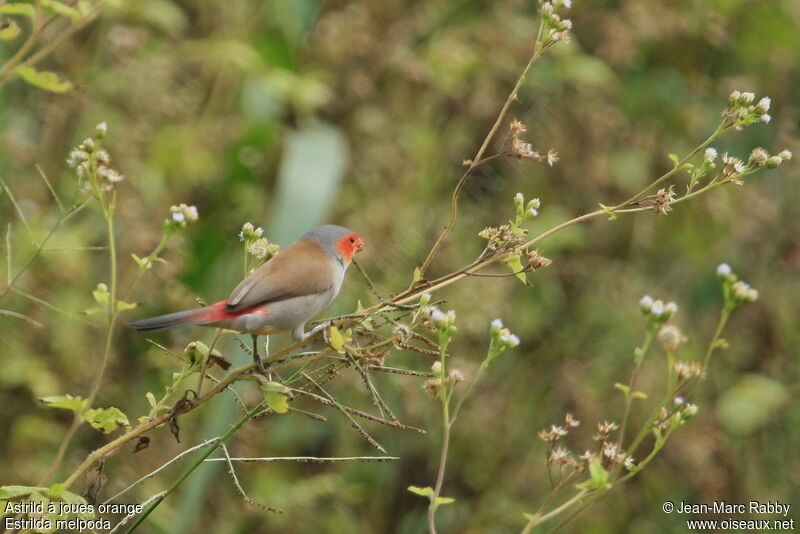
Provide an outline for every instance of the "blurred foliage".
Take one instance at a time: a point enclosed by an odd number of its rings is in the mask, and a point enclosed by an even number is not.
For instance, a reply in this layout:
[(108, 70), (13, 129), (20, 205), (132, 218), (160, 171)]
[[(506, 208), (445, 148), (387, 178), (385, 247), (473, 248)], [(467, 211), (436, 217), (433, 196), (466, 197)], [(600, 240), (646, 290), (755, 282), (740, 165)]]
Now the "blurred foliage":
[[(100, 121), (109, 122), (108, 150), (127, 179), (118, 190), (118, 236), (123, 287), (136, 273), (128, 252), (144, 256), (156, 245), (170, 204), (198, 205), (201, 220), (171, 242), (129, 299), (145, 303), (131, 314), (151, 315), (225, 297), (242, 272), (238, 233), (244, 220), (263, 225), (270, 240), (284, 245), (308, 229), (293, 226), (297, 212), (332, 206), (328, 220), (356, 229), (368, 244), (360, 262), (384, 293), (403, 289), (449, 215), (449, 193), (486, 132), (530, 53), (536, 26), (536, 2), (245, 0), (220, 2), (125, 0), (68, 40), (41, 64), (75, 86), (64, 94), (41, 91), (15, 78), (0, 87), (0, 173), (27, 219), (27, 229), (4, 192), (0, 192), (2, 231), (12, 245), (11, 264), (16, 273), (57, 221), (59, 210), (36, 165), (65, 202), (74, 197), (77, 183), (64, 161), (69, 150)], [(439, 511), (440, 532), (514, 532), (549, 489), (538, 430), (575, 412), (588, 438), (594, 421), (615, 417), (623, 402), (611, 385), (626, 379), (643, 324), (635, 302), (644, 292), (667, 296), (682, 306), (676, 321), (690, 337), (686, 350), (699, 359), (721, 303), (713, 268), (724, 260), (761, 290), (761, 299), (731, 320), (730, 348), (717, 355), (699, 401), (700, 411), (647, 470), (566, 529), (573, 532), (671, 532), (681, 528), (681, 518), (661, 513), (663, 500), (746, 502), (751, 499), (800, 502), (800, 406), (797, 402), (800, 295), (800, 175), (796, 164), (679, 206), (666, 217), (644, 214), (570, 228), (541, 244), (555, 264), (531, 277), (534, 286), (523, 290), (516, 279), (471, 278), (441, 293), (460, 315), (453, 360), (468, 376), (478, 370), (489, 320), (500, 315), (523, 343), (494, 366), (455, 426), (446, 494), (458, 500)], [(433, 266), (432, 275), (465, 265), (484, 246), (477, 234), (486, 225), (504, 223), (516, 191), (543, 199), (535, 230), (628, 196), (669, 167), (667, 152), (683, 153), (711, 133), (731, 89), (750, 90), (773, 97), (773, 121), (727, 137), (717, 149), (740, 155), (754, 145), (800, 152), (797, 127), (800, 110), (800, 3), (793, 0), (754, 2), (742, 0), (595, 0), (575, 3), (573, 43), (554, 49), (530, 75), (511, 114), (527, 124), (535, 149), (557, 148), (561, 158), (555, 168), (503, 160), (482, 167), (463, 192), (460, 221)], [(0, 374), (0, 483), (33, 484), (46, 472), (69, 422), (69, 411), (44, 409), (39, 396), (85, 394), (102, 356), (100, 323), (76, 313), (93, 305), (91, 292), (109, 271), (104, 244), (103, 218), (93, 205), (69, 217), (16, 285), (46, 304), (12, 291), (0, 304), (41, 324), (0, 315), (3, 370)], [(222, 470), (198, 494), (193, 516), (179, 518), (178, 499), (169, 498), (150, 519), (148, 532), (171, 532), (180, 518), (186, 532), (415, 533), (424, 530), (425, 507), (404, 488), (433, 478), (439, 437), (379, 427), (369, 429), (401, 462), (376, 464), (251, 464), (238, 470), (242, 484), (254, 499), (287, 512), (273, 515), (246, 504)], [(234, 456), (350, 456), (374, 452), (331, 409), (327, 425), (293, 415), (246, 424), (229, 445)], [(132, 419), (150, 408), (144, 392), (162, 390), (180, 364), (130, 330), (121, 330), (98, 404), (117, 406)], [(202, 409), (182, 418), (182, 445), (163, 428), (151, 434), (152, 446), (134, 456), (126, 452), (106, 463), (106, 497), (206, 436)], [(438, 412), (415, 378), (390, 375), (378, 382), (386, 400), (407, 423), (433, 430)], [(374, 298), (354, 270), (330, 312), (345, 313)], [(68, 453), (60, 477), (107, 438), (83, 426)], [(369, 398), (358, 375), (347, 373), (332, 388), (341, 402), (368, 408)], [(175, 351), (208, 332), (189, 329), (153, 336)], [(179, 472), (174, 468), (125, 497), (138, 503), (157, 492)], [(663, 361), (651, 357), (642, 368), (641, 389), (659, 384)], [(428, 368), (415, 353), (393, 355), (393, 365)], [(242, 364), (248, 359), (231, 338), (218, 349)], [(20, 43), (0, 42), (0, 61), (6, 61)], [(343, 175), (338, 185), (318, 187), (323, 174)], [(291, 229), (275, 235), (266, 221)]]

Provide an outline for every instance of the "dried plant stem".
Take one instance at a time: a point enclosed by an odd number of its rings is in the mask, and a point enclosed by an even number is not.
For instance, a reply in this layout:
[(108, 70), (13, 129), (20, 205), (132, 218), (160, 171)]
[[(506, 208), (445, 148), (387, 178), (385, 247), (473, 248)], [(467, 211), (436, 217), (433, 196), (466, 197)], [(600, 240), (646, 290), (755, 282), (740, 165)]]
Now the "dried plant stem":
[(181, 475), (148, 506), (125, 533), (128, 534), (134, 532), (139, 525), (153, 512), (168, 495), (172, 492), (206, 459), (215, 451), (240, 428), (255, 415), (258, 411), (262, 409), (264, 402), (262, 401), (249, 411), (232, 426), (214, 443), (209, 446), (207, 451), (203, 452), (192, 465), (187, 468)]
[(451, 201), (451, 211), (449, 220), (431, 248), (420, 268), (419, 275), (424, 276), (439, 248), (454, 226), (457, 218), (459, 196), (467, 180), (478, 166), (486, 161), (483, 156), (490, 143), (494, 138), (508, 111), (513, 101), (517, 99), (519, 91), (536, 61), (540, 59), (546, 47), (543, 46), (544, 20), (541, 20), (539, 25), (533, 53), (503, 105), (492, 127), (465, 172), (459, 180), (452, 194)]

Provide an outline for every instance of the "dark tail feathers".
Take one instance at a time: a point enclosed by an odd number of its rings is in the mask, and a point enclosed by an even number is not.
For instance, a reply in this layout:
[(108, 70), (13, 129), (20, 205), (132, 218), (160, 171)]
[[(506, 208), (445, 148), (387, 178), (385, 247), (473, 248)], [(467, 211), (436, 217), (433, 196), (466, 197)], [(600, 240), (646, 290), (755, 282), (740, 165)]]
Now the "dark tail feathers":
[(136, 330), (145, 332), (165, 330), (189, 325), (206, 323), (211, 321), (207, 320), (207, 313), (203, 313), (207, 308), (189, 310), (138, 320), (127, 323)]

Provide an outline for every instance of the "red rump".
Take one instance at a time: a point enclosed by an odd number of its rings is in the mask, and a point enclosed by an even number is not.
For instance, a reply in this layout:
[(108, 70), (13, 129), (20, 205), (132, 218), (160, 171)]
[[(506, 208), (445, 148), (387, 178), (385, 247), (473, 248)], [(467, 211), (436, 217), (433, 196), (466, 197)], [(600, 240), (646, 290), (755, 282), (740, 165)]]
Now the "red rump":
[(252, 313), (257, 311), (266, 314), (268, 310), (261, 308), (255, 307), (233, 312), (224, 311), (228, 300), (224, 300), (213, 304), (199, 310), (188, 318), (188, 321), (195, 322), (214, 322), (234, 319), (242, 315)]

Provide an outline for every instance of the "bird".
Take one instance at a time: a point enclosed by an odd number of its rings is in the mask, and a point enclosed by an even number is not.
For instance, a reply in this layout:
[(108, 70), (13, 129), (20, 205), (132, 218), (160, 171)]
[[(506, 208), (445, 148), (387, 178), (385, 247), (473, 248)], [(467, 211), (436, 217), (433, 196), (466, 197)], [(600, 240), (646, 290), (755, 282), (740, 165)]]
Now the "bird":
[(259, 335), (270, 335), (290, 331), (295, 341), (301, 341), (317, 331), (305, 332), (306, 323), (331, 304), (339, 292), (347, 270), (355, 254), (363, 251), (364, 243), (356, 232), (338, 225), (322, 225), (314, 228), (280, 251), (270, 260), (255, 270), (234, 288), (227, 299), (201, 308), (188, 310), (132, 321), (128, 325), (141, 332), (157, 331), (194, 325), (217, 327), (238, 331), (252, 335), (254, 361), (262, 375), (267, 373), (258, 351), (257, 341)]

